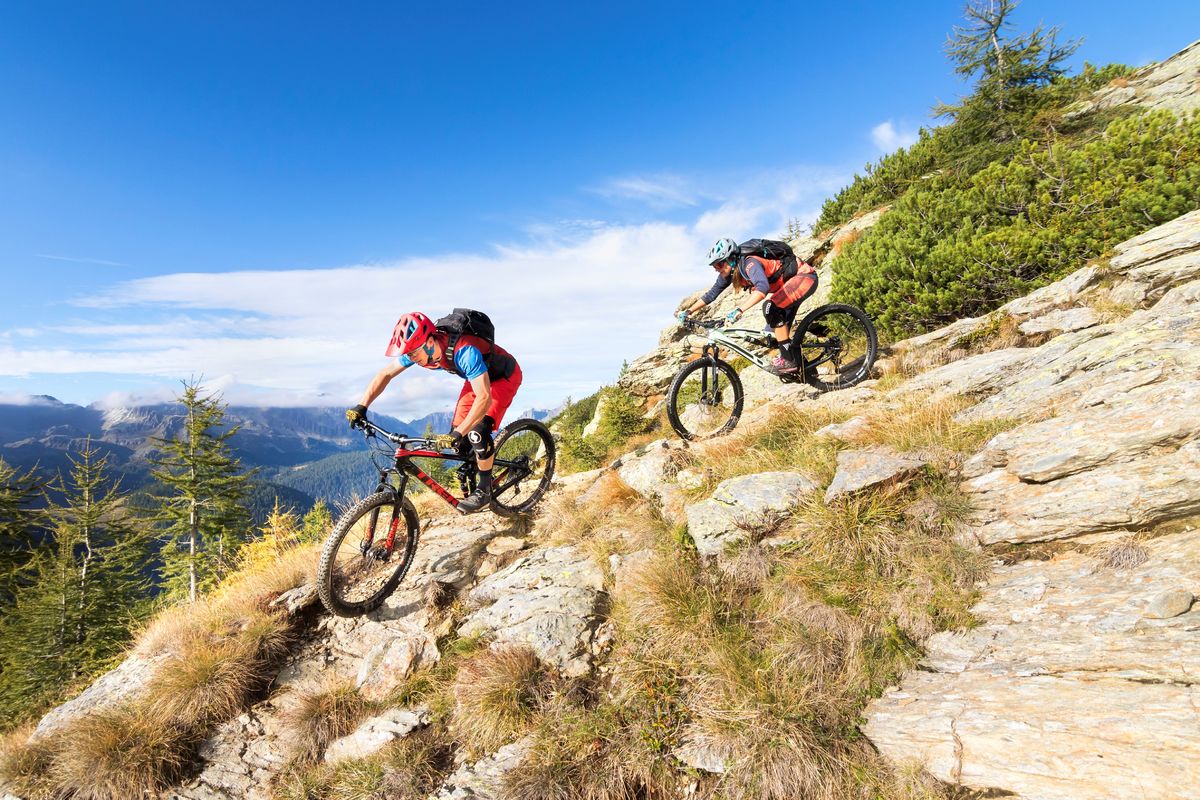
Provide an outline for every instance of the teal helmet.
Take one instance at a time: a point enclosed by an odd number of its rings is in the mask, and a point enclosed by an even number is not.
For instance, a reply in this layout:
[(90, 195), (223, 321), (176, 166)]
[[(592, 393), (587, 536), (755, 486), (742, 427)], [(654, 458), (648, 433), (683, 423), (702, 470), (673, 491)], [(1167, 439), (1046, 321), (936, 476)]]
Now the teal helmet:
[(739, 246), (735, 241), (729, 238), (721, 238), (713, 245), (708, 254), (708, 263), (714, 266), (720, 262), (724, 262), (733, 256), (737, 255), (739, 251)]

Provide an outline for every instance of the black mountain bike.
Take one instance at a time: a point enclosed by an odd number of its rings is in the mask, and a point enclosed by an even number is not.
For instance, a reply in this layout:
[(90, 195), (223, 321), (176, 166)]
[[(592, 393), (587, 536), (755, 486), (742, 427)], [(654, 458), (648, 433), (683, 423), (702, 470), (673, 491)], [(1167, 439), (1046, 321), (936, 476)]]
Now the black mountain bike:
[[(367, 420), (362, 425), (380, 476), (374, 492), (341, 514), (322, 548), (317, 577), (318, 593), (327, 610), (338, 616), (359, 616), (378, 608), (395, 590), (411, 566), (418, 542), (420, 525), (416, 510), (406, 493), (411, 478), (419, 481), (455, 508), (461, 501), (413, 461), (418, 458), (461, 462), (455, 472), (463, 498), (475, 490), (479, 477), (474, 456), (438, 451), (432, 439), (407, 437), (391, 433)], [(552, 481), (556, 455), (552, 433), (538, 420), (519, 419), (504, 428), (496, 438), (491, 510), (503, 516), (516, 516), (530, 511), (544, 496)]]
[(731, 351), (757, 367), (777, 375), (785, 383), (805, 382), (824, 392), (853, 386), (868, 377), (878, 352), (878, 340), (874, 325), (862, 310), (846, 304), (827, 304), (814, 309), (795, 328), (792, 339), (793, 350), (803, 367), (795, 373), (778, 373), (766, 358), (779, 347), (772, 334), (754, 330), (722, 327), (723, 322), (716, 320), (688, 320), (683, 323), (694, 330), (708, 333), (701, 357), (684, 366), (672, 381), (667, 396), (667, 413), (672, 427), (678, 435), (687, 440), (703, 439), (727, 433), (735, 427), (743, 410), (744, 390), (735, 368), (722, 358), (723, 351)]

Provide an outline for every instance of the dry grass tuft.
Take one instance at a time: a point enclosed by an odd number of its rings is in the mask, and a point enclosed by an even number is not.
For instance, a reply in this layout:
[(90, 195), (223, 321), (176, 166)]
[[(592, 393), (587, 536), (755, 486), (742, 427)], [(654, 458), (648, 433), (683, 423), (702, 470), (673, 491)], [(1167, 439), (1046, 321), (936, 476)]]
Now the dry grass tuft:
[(274, 644), (267, 645), (274, 650), (283, 649), (272, 632), (256, 627), (245, 639), (236, 634), (226, 638), (195, 632), (182, 643), (177, 654), (160, 667), (148, 688), (144, 704), (171, 721), (172, 725), (187, 729), (203, 729), (231, 718), (243, 708), (254, 693), (261, 691), (272, 674), (268, 660), (262, 658), (258, 646), (263, 637)]
[(506, 647), (485, 651), (462, 662), (452, 689), (455, 701), (454, 721), (451, 728), (456, 740), (475, 755), (491, 752), (517, 738), (531, 723), (535, 714), (553, 689), (553, 684), (542, 668), (536, 655), (529, 647)]
[(1130, 536), (1108, 544), (1100, 548), (1094, 553), (1094, 557), (1098, 564), (1106, 568), (1116, 570), (1124, 570), (1133, 569), (1144, 563), (1149, 557), (1149, 550), (1134, 537)]
[(503, 796), (512, 800), (565, 800), (570, 797), (591, 800), (663, 800), (680, 796), (681, 778), (672, 761), (653, 749), (650, 742), (641, 736), (642, 726), (635, 709), (611, 703), (602, 703), (591, 708), (563, 702), (550, 709), (541, 717), (529, 755), (505, 776)]
[(697, 448), (709, 469), (709, 492), (718, 483), (728, 478), (768, 471), (792, 470), (801, 472), (818, 482), (829, 482), (836, 471), (836, 456), (840, 443), (825, 437), (812, 437), (812, 433), (827, 425), (844, 422), (850, 416), (844, 412), (826, 409), (780, 408), (773, 411), (768, 424), (740, 434), (735, 431), (732, 435), (703, 443), (702, 448)]
[(266, 608), (270, 602), (286, 592), (310, 581), (315, 573), (320, 549), (320, 543), (300, 543), (284, 544), (269, 540), (260, 540), (247, 547), (252, 551), (245, 554), (237, 572), (207, 599), (214, 606), (232, 613), (248, 614), (251, 610)]
[(1106, 323), (1119, 321), (1126, 318), (1137, 309), (1131, 303), (1115, 301), (1110, 295), (1093, 295), (1087, 304), (1095, 311), (1102, 321)]
[(52, 772), (61, 791), (67, 796), (81, 800), (112, 800), (153, 796), (175, 782), (190, 763), (193, 749), (200, 743), (198, 735), (175, 724), (169, 717), (143, 708), (124, 707), (102, 711), (80, 719), (64, 732), (53, 763)]
[(52, 800), (60, 795), (50, 774), (55, 754), (55, 745), (46, 739), (29, 741), (34, 726), (30, 725), (8, 733), (0, 742), (0, 780), (8, 789), (26, 800)]
[(922, 452), (934, 458), (942, 468), (953, 468), (967, 455), (977, 452), (990, 438), (1019, 424), (1017, 420), (1004, 419), (975, 423), (959, 423), (955, 418), (958, 413), (973, 404), (971, 400), (960, 396), (938, 397), (931, 401), (924, 398), (909, 399), (900, 407), (875, 411), (868, 414), (869, 425), (860, 439), (863, 444), (885, 445), (901, 452)]
[(301, 763), (315, 762), (322, 755), (326, 747), (335, 740), (352, 732), (372, 709), (371, 703), (361, 696), (350, 680), (332, 679), (319, 689), (301, 694), (296, 704), (287, 714), (288, 721), (297, 734), (297, 748), (294, 758)]
[(557, 494), (545, 503), (532, 535), (539, 541), (554, 546), (569, 544), (580, 546), (605, 573), (608, 578), (612, 578), (609, 557), (614, 554), (623, 554), (650, 548), (670, 535), (671, 526), (656, 505), (627, 486), (613, 471), (602, 476), (583, 502), (575, 494)]
[(454, 767), (453, 748), (447, 736), (445, 729), (437, 726), (429, 726), (392, 743), (380, 755), (384, 768), (384, 777), (381, 796), (393, 800), (423, 800), (434, 793)]
[(751, 541), (722, 556), (718, 561), (718, 567), (722, 574), (731, 581), (735, 587), (748, 591), (754, 591), (761, 587), (774, 571), (777, 561), (773, 551), (756, 541)]

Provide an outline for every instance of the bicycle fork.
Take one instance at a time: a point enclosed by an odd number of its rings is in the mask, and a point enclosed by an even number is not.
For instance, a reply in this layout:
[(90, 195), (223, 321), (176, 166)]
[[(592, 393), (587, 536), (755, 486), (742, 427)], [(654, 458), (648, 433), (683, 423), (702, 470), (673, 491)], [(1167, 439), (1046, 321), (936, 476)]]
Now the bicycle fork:
[(392, 506), (391, 518), (387, 524), (387, 533), (385, 539), (377, 547), (372, 547), (377, 529), (379, 513), (379, 508), (374, 509), (371, 513), (367, 530), (360, 544), (360, 551), (364, 557), (369, 556), (380, 561), (387, 560), (391, 555), (402, 514), (402, 501), (408, 477), (406, 473), (401, 473), (399, 487), (394, 489), (388, 484), (386, 472), (380, 472), (380, 481), (375, 492), (393, 490), (396, 498)]

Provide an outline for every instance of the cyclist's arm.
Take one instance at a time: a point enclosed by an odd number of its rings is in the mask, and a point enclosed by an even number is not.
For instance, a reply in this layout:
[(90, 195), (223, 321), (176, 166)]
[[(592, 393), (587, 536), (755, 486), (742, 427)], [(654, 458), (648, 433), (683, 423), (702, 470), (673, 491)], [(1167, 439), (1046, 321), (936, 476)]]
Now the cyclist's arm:
[(367, 407), (383, 392), (392, 379), (408, 368), (397, 360), (380, 369), (371, 380), (360, 401), (360, 405)]
[(714, 301), (732, 282), (732, 278), (728, 277), (718, 276), (712, 287), (703, 295), (694, 302), (685, 312), (689, 314), (698, 311)]
[(459, 433), (465, 435), (486, 416), (492, 400), (491, 383), (488, 374), (484, 373), (474, 378), (469, 381), (475, 396), (467, 416), (455, 428)]
[(749, 298), (738, 306), (738, 310), (743, 314), (751, 309), (765, 298), (767, 295), (757, 289), (750, 290)]
[(770, 291), (770, 285), (763, 265), (757, 258), (747, 258), (744, 265), (746, 278), (751, 284), (753, 288), (749, 290), (749, 297), (737, 306), (739, 313), (745, 313), (766, 298)]

